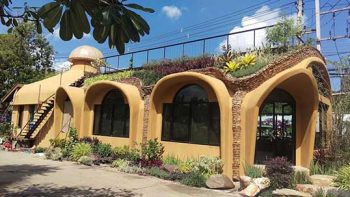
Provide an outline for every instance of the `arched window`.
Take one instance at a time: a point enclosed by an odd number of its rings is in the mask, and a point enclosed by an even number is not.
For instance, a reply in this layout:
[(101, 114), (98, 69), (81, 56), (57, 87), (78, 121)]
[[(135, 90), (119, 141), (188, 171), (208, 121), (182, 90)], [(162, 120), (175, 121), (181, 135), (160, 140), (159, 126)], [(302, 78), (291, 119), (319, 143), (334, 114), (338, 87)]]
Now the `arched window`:
[(220, 145), (220, 110), (217, 102), (209, 102), (207, 93), (201, 86), (195, 85), (188, 85), (179, 90), (174, 98), (173, 103), (165, 103), (163, 106), (162, 140), (163, 141), (169, 141), (186, 143), (210, 145)]
[(101, 105), (95, 105), (94, 114), (94, 129), (93, 134), (96, 135), (110, 136), (119, 137), (129, 137), (129, 104), (125, 103), (124, 98), (121, 92), (116, 90), (112, 90), (107, 93), (102, 102)]
[(280, 156), (287, 157), (290, 162), (295, 162), (295, 100), (290, 94), (285, 91), (281, 89), (274, 89), (270, 94), (265, 100), (263, 104), (261, 105), (259, 113), (256, 143), (255, 163), (262, 164), (269, 158)]

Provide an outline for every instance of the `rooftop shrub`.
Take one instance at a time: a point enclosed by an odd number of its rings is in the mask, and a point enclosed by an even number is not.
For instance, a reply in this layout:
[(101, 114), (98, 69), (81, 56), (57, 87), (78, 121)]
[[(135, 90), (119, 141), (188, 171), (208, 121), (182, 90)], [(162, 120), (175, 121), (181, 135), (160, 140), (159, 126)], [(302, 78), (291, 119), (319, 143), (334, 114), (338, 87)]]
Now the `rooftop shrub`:
[(294, 171), (292, 167), (292, 164), (284, 157), (277, 157), (269, 160), (265, 162), (266, 168), (266, 172), (267, 176), (271, 181), (271, 187), (274, 189), (288, 188), (292, 188), (293, 186), (293, 175)]

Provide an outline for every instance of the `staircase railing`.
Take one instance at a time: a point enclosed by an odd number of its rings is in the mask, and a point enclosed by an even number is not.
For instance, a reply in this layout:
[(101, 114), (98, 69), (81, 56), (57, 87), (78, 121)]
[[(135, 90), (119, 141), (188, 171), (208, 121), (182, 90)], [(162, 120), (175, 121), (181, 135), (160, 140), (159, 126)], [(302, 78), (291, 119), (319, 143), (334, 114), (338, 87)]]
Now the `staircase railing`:
[[(51, 95), (39, 104), (39, 105), (35, 111), (34, 114), (36, 114), (40, 111), (38, 110), (41, 110), (42, 105), (45, 103), (51, 98), (55, 95), (55, 93)], [(33, 120), (27, 120), (29, 121), (25, 124), (26, 125), (22, 127), (20, 131), (16, 136), (17, 139), (22, 133), (23, 132), (24, 132), (27, 127), (28, 126), (29, 126), (32, 121)], [(28, 129), (30, 129), (29, 127)]]

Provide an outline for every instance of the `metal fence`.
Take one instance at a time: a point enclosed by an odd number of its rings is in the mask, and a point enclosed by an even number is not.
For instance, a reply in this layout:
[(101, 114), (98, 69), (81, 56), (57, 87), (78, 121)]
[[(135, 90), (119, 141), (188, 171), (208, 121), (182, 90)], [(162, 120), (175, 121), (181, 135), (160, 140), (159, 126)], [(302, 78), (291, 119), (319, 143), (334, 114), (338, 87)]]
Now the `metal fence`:
[(211, 55), (216, 55), (222, 52), (220, 47), (230, 45), (234, 49), (243, 52), (248, 49), (253, 50), (261, 46), (266, 35), (266, 29), (275, 26), (271, 25), (257, 28), (239, 31), (235, 31), (230, 33), (213, 36), (200, 39), (197, 39), (179, 43), (175, 43), (162, 46), (139, 50), (119, 55), (106, 56), (104, 59), (111, 63), (112, 66), (105, 66), (101, 68), (101, 73), (119, 72), (117, 71), (133, 68), (137, 69), (150, 62), (162, 60), (171, 60), (184, 57), (194, 57), (206, 54)]

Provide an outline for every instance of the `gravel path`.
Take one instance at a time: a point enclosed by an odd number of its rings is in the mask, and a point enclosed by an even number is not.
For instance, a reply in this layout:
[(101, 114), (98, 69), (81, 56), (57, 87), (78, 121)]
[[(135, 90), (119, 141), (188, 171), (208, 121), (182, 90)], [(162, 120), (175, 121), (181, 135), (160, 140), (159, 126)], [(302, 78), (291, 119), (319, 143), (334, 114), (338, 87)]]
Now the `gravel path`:
[(33, 154), (18, 152), (12, 152), (0, 151), (0, 196), (120, 196), (124, 197), (135, 196), (167, 196), (171, 197), (188, 196), (240, 196), (236, 193), (230, 193), (226, 191), (215, 191), (202, 188), (194, 188), (148, 176), (142, 176), (118, 172), (111, 168), (107, 167), (93, 167), (83, 166), (70, 162), (65, 161), (61, 162), (48, 160), (38, 157)]

